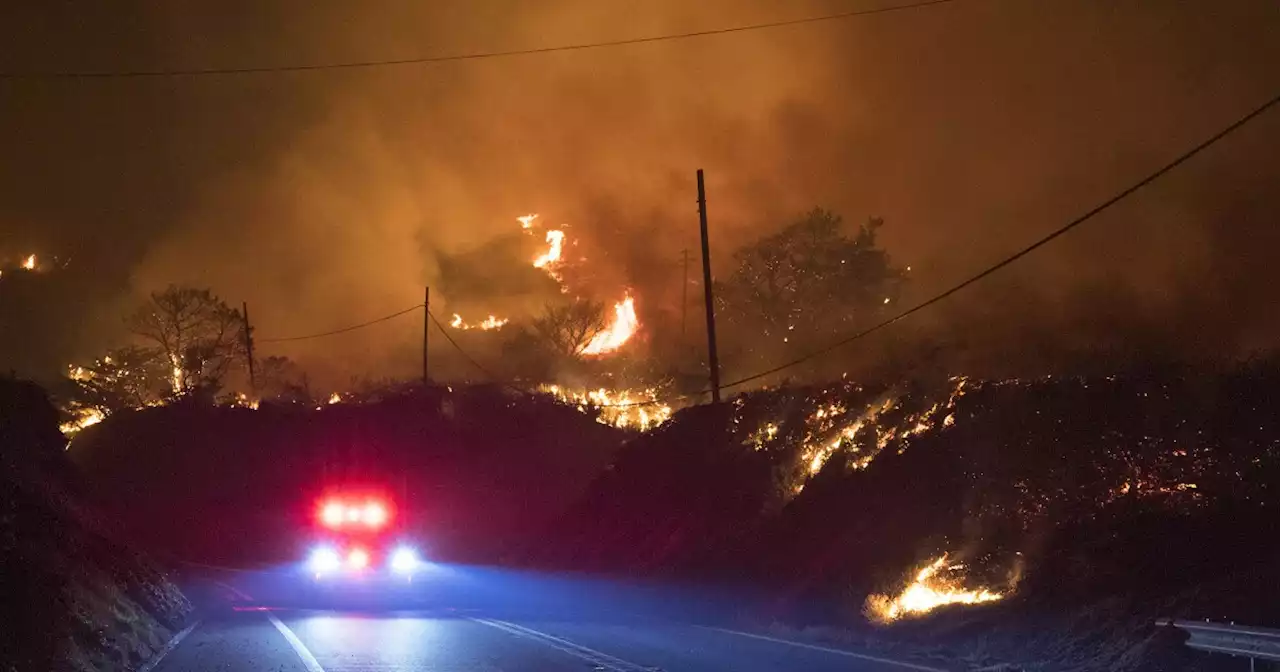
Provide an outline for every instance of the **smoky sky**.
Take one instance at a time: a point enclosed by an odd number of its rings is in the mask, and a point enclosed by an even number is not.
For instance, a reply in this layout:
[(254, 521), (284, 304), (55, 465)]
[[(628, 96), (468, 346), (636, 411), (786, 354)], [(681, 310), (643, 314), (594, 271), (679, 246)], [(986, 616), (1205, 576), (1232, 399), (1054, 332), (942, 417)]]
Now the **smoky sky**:
[[(3, 365), (34, 374), (99, 353), (124, 338), (119, 318), (147, 292), (175, 282), (209, 287), (233, 304), (248, 302), (261, 338), (322, 331), (393, 312), (419, 301), (428, 284), (436, 312), (528, 314), (548, 298), (527, 265), (539, 242), (521, 231), (514, 217), (536, 211), (547, 226), (564, 226), (596, 300), (613, 301), (629, 286), (636, 293), (642, 322), (659, 325), (679, 295), (682, 251), (698, 246), (693, 171), (705, 168), (717, 275), (725, 275), (735, 248), (819, 204), (855, 221), (883, 216), (882, 241), (898, 264), (912, 267), (908, 301), (940, 290), (1083, 212), (1274, 94), (1280, 83), (1280, 6), (1269, 0), (1188, 3), (1158, 2), (966, 0), (924, 9), (769, 30), (606, 49), (386, 68), (207, 77), (0, 81), (0, 260), (31, 252), (67, 260), (57, 296), (5, 317)], [(985, 284), (902, 326), (902, 339), (929, 336), (979, 360), (1122, 340), (1232, 353), (1271, 346), (1280, 329), (1270, 304), (1276, 269), (1280, 114), (1259, 120), (1154, 186)], [(0, 69), (17, 72), (259, 66), (407, 58), (590, 42), (801, 17), (874, 5), (847, 1), (515, 1), (314, 3), (269, 0), (260, 2), (52, 2), (0, 9)], [(413, 375), (421, 325), (408, 318), (337, 338), (263, 347), (296, 358), (322, 378)]]

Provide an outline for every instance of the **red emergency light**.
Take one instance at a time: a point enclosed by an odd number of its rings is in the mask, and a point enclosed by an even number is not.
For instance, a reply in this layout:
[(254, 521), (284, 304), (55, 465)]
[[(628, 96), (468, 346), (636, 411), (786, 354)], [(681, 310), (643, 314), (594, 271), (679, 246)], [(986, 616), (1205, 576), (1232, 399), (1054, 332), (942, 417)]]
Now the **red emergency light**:
[(334, 529), (352, 526), (362, 526), (372, 529), (377, 529), (382, 527), (388, 522), (389, 515), (387, 506), (381, 501), (372, 499), (356, 504), (337, 499), (331, 499), (324, 502), (319, 509), (318, 516), (320, 522), (326, 527)]

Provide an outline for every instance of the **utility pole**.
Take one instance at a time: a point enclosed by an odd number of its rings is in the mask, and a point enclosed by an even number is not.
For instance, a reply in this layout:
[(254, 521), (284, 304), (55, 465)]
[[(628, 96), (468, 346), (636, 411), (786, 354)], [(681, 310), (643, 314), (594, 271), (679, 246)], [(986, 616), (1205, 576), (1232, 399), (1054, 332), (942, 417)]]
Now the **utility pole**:
[(252, 335), (247, 302), (242, 302), (243, 336), (247, 358), (252, 398), (257, 400), (257, 387)]
[(710, 382), (713, 403), (720, 403), (720, 387), (712, 280), (710, 259), (708, 225), (703, 170), (697, 169), (697, 186), (702, 252), (704, 293), (707, 329)]
[(683, 276), (682, 293), (681, 330), (682, 342), (686, 339), (687, 316), (688, 298), (687, 298), (689, 282), (688, 272), (689, 264), (689, 250), (686, 248), (682, 250), (683, 266)]
[(429, 310), (430, 294), (429, 286), (424, 287), (424, 307), (422, 342), (422, 382), (425, 388), (429, 382), (428, 355), (428, 351), (430, 324), (430, 314)]

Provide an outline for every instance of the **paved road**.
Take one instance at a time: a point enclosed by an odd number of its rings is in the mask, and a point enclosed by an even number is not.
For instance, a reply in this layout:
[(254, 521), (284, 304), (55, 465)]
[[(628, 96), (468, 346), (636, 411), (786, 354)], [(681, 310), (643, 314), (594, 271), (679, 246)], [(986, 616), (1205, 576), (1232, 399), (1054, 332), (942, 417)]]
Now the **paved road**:
[[(330, 592), (303, 591), (300, 584), (268, 574), (210, 577), (210, 587), (226, 603), (203, 608), (203, 619), (160, 662), (153, 672), (361, 672), (402, 671), (533, 672), (575, 670), (619, 672), (662, 671), (805, 672), (895, 672), (936, 669), (922, 665), (879, 660), (875, 656), (675, 620), (633, 593), (624, 598), (601, 583), (469, 573), (392, 590), (357, 585)], [(593, 608), (582, 595), (605, 595), (604, 601), (624, 608)], [(516, 588), (523, 599), (494, 599), (496, 593), (510, 594)]]

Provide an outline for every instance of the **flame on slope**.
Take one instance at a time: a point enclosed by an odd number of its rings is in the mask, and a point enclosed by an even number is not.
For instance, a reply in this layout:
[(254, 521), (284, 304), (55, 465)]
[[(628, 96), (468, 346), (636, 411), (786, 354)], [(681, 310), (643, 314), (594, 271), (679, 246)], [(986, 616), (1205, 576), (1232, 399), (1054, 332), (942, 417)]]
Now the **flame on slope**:
[(545, 240), (548, 245), (548, 250), (535, 258), (532, 263), (534, 267), (543, 269), (558, 282), (562, 280), (558, 269), (562, 259), (562, 251), (565, 235), (563, 231), (557, 230), (550, 230), (546, 232)]
[(906, 617), (922, 615), (942, 606), (956, 604), (970, 605), (1000, 600), (1006, 595), (986, 588), (970, 589), (963, 586), (962, 579), (958, 572), (964, 568), (963, 564), (947, 564), (948, 555), (944, 554), (918, 571), (914, 579), (895, 597), (875, 593), (867, 598), (866, 612), (875, 622), (888, 623)]
[(342, 399), (341, 395), (337, 392), (333, 392), (327, 400), (327, 404), (331, 405), (341, 403)]
[(24, 259), (21, 264), (21, 268), (30, 271), (35, 269), (37, 265), (37, 258), (35, 254), (31, 254)]
[(60, 430), (64, 436), (70, 438), (82, 430), (90, 426), (97, 424), (106, 418), (106, 414), (102, 411), (95, 408), (83, 408), (75, 412), (73, 419), (60, 425)]
[(582, 352), (586, 355), (598, 355), (615, 351), (628, 341), (635, 333), (639, 326), (634, 299), (629, 295), (615, 305), (615, 314), (613, 319), (606, 329), (592, 338)]
[(455, 313), (450, 323), (451, 327), (456, 329), (467, 330), (473, 329), (488, 330), (500, 329), (510, 321), (508, 318), (498, 318), (494, 315), (490, 315), (484, 320), (478, 323), (466, 323), (461, 316)]
[(900, 404), (900, 399), (892, 396), (865, 405), (847, 406), (848, 401), (841, 396), (857, 390), (856, 386), (842, 390), (823, 390), (816, 399), (810, 399), (810, 409), (797, 425), (793, 423), (785, 433), (779, 430), (786, 425), (785, 418), (775, 418), (758, 426), (743, 442), (756, 450), (789, 450), (798, 443), (798, 460), (788, 482), (787, 491), (791, 497), (802, 492), (809, 479), (819, 473), (831, 458), (840, 453), (848, 456), (847, 468), (858, 470), (868, 467), (881, 451), (895, 442), (899, 453), (903, 452), (911, 439), (931, 430), (949, 428), (955, 424), (956, 403), (964, 395), (968, 380), (963, 377), (951, 378), (951, 389), (946, 399), (916, 412), (887, 419), (884, 415)]
[(515, 218), (520, 222), (523, 229), (531, 229), (533, 222), (540, 216), (536, 213), (532, 213)]
[(556, 385), (540, 385), (539, 390), (554, 397), (561, 402), (575, 406), (579, 411), (586, 412), (598, 409), (597, 422), (624, 429), (628, 428), (647, 431), (664, 423), (671, 417), (673, 410), (669, 405), (657, 401), (658, 391), (652, 388), (637, 390), (609, 390), (605, 388), (590, 390), (572, 390)]

